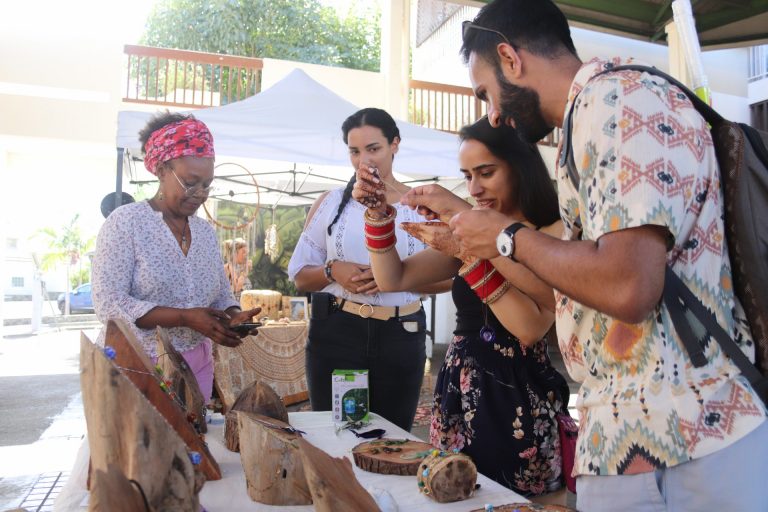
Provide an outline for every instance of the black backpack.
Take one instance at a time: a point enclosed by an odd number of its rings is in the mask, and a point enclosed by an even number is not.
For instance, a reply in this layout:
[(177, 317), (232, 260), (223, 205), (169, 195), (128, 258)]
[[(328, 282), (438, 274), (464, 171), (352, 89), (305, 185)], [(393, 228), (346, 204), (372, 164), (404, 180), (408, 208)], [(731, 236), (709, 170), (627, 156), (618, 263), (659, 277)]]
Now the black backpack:
[[(755, 345), (756, 362), (754, 366), (739, 347), (718, 323), (715, 317), (667, 265), (663, 298), (675, 327), (694, 366), (698, 368), (707, 364), (702, 345), (712, 336), (750, 382), (764, 403), (768, 405), (768, 296), (768, 148), (768, 133), (759, 131), (745, 124), (728, 121), (676, 79), (655, 68), (638, 65), (622, 65), (608, 69), (592, 77), (623, 70), (634, 70), (658, 76), (677, 87), (688, 96), (696, 109), (709, 124), (724, 190), (725, 227), (732, 272), (734, 291), (745, 311)], [(563, 144), (560, 157), (560, 166), (566, 165), (571, 182), (578, 189), (579, 177), (574, 160), (571, 139), (572, 123), (571, 119), (576, 98), (563, 125)]]

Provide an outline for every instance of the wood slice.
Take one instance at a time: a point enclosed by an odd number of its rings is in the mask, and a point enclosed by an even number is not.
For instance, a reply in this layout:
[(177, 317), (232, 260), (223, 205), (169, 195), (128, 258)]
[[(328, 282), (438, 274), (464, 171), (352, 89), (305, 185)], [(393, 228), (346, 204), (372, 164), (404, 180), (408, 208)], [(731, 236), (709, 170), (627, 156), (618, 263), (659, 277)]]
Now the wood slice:
[(272, 418), (277, 419), (287, 424), (289, 420), (287, 411), (281, 399), (273, 389), (268, 385), (257, 380), (242, 391), (234, 403), (232, 408), (225, 416), (225, 443), (228, 450), (235, 452), (239, 452), (239, 432), (236, 411), (241, 411), (257, 413)]
[(469, 456), (459, 453), (447, 453), (443, 451), (435, 450), (423, 460), (417, 475), (417, 480), (420, 491), (429, 497), (440, 503), (445, 503), (459, 501), (467, 499), (473, 495), (477, 478), (477, 470), (475, 464)]
[[(94, 344), (83, 334), (81, 340), (80, 370), (82, 394), (87, 426), (92, 470), (95, 474), (100, 471), (109, 475), (109, 467), (113, 464), (128, 480), (135, 480), (143, 491), (151, 510), (176, 511), (195, 511), (199, 509), (198, 493), (202, 485), (202, 473), (191, 461), (187, 446), (158, 411), (119, 369), (107, 357), (101, 348)], [(100, 495), (108, 493), (111, 489), (97, 491), (95, 476), (91, 483), (91, 492)], [(101, 480), (105, 485), (109, 485), (108, 480)]]
[(185, 409), (188, 417), (195, 428), (201, 433), (207, 433), (207, 425), (205, 420), (206, 410), (206, 404), (209, 397), (204, 397), (201, 391), (195, 375), (182, 355), (174, 348), (166, 329), (157, 327), (157, 364), (163, 372), (163, 378), (171, 383), (171, 391), (174, 392)]
[(434, 449), (433, 445), (423, 442), (410, 440), (381, 438), (383, 439), (364, 442), (354, 447), (352, 452), (355, 463), (359, 468), (373, 473), (399, 475), (416, 475), (420, 464), (424, 457)]
[(301, 437), (294, 441), (298, 446), (302, 458), (308, 485), (312, 496), (314, 507), (317, 512), (349, 512), (368, 511), (375, 512), (380, 510), (378, 506), (370, 494), (364, 489), (355, 476), (351, 463), (347, 458), (335, 458), (310, 443)]
[(240, 436), (240, 455), (246, 478), (248, 495), (252, 500), (269, 505), (308, 505), (313, 502), (306, 478), (301, 454), (295, 440), (302, 436), (297, 432), (290, 432), (290, 425), (282, 421), (254, 413), (237, 410)]
[(200, 465), (203, 472), (208, 480), (221, 480), (221, 472), (218, 464), (209, 451), (201, 436), (188, 421), (186, 411), (169, 397), (160, 387), (155, 374), (154, 366), (128, 327), (120, 320), (110, 320), (107, 325), (105, 345), (113, 348), (115, 352), (114, 363), (119, 367), (126, 368), (122, 372), (143, 394), (171, 426), (192, 451), (198, 452), (203, 457)]
[[(560, 505), (548, 504), (547, 505), (534, 503), (513, 503), (511, 504), (506, 504), (498, 506), (494, 505), (493, 508), (493, 512), (513, 512), (517, 511), (522, 512), (576, 512), (574, 509)], [(470, 512), (485, 512), (487, 509), (475, 509)]]

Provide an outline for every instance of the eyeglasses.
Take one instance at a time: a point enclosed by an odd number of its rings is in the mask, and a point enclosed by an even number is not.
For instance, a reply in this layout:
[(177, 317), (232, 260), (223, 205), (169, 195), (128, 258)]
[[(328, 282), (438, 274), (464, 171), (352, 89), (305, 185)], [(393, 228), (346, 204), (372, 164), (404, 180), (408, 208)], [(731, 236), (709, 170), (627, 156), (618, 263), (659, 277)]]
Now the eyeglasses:
[(470, 21), (464, 21), (462, 24), (462, 39), (465, 40), (470, 29), (474, 29), (491, 33), (495, 34), (502, 38), (504, 42), (508, 44), (513, 47), (515, 47), (506, 36), (502, 33), (496, 30), (480, 26), (475, 24)]
[(213, 186), (210, 185), (205, 188), (201, 182), (193, 186), (186, 186), (178, 177), (175, 173), (175, 171), (171, 169), (171, 172), (174, 176), (180, 185), (183, 189), (186, 197), (207, 196), (213, 190)]

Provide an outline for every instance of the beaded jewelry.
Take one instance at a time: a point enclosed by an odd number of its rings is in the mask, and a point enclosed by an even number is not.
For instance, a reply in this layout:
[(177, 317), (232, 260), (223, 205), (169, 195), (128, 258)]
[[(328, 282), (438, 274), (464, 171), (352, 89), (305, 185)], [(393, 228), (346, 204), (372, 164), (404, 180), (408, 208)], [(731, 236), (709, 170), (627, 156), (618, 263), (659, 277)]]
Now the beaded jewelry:
[[(471, 458), (455, 449), (450, 452), (442, 450), (434, 449), (422, 462), (417, 473), (417, 483), (420, 492), (440, 503), (462, 500), (470, 497), (477, 488), (476, 484), (477, 472), (475, 465)], [(453, 470), (448, 471), (455, 474), (457, 469), (467, 476), (466, 482), (451, 482), (459, 485), (446, 486), (444, 481), (437, 486), (433, 486), (435, 475), (449, 466), (453, 466)]]

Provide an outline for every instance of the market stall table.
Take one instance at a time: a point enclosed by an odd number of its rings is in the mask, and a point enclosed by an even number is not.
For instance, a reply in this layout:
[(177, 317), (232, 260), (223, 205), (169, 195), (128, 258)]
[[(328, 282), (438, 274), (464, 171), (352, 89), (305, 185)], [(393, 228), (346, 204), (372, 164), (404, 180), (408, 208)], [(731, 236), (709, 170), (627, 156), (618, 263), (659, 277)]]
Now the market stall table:
[[(313, 506), (271, 506), (252, 501), (247, 494), (245, 477), (239, 453), (230, 452), (225, 448), (223, 439), (224, 417), (216, 414), (209, 426), (209, 432), (206, 437), (210, 450), (218, 462), (223, 476), (222, 480), (206, 482), (200, 494), (200, 501), (207, 512), (306, 511), (314, 510)], [(361, 485), (370, 492), (377, 489), (388, 492), (396, 503), (400, 511), (466, 511), (481, 508), (486, 504), (498, 505), (529, 501), (479, 473), (477, 482), (481, 485), (472, 498), (464, 501), (439, 504), (419, 492), (415, 476), (383, 475), (364, 471), (353, 465), (354, 472)], [(337, 435), (331, 420), (331, 412), (301, 412), (289, 413), (290, 422), (293, 427), (304, 432), (305, 439), (334, 457), (346, 457), (352, 460), (351, 449), (364, 440), (347, 431), (342, 431)], [(386, 429), (386, 437), (398, 439), (418, 439), (378, 415), (372, 414), (372, 423), (365, 429), (380, 428)], [(82, 504), (87, 492), (81, 488), (75, 491), (70, 485), (60, 497), (60, 501), (75, 502), (81, 505), (68, 508), (59, 507), (58, 500), (56, 510), (79, 512), (88, 509)]]

